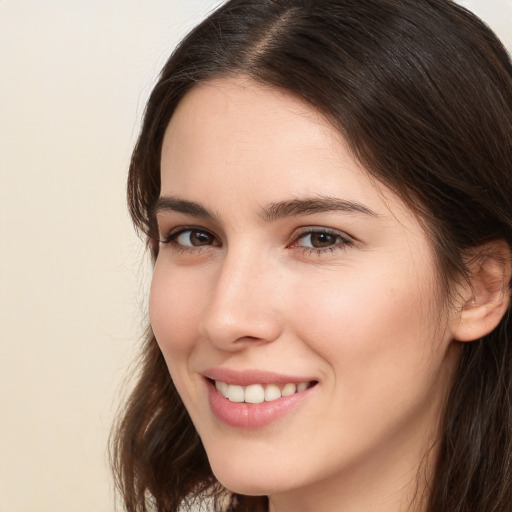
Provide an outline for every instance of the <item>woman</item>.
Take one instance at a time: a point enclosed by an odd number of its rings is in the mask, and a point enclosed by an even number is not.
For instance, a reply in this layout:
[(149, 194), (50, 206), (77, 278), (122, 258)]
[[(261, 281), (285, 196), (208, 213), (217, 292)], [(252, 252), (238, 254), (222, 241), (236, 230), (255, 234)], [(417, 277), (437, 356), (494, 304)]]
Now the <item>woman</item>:
[(217, 10), (182, 42), (165, 66), (151, 96), (130, 167), (129, 204), (135, 224), (146, 235), (155, 263), (150, 300), (151, 323), (139, 380), (117, 429), (115, 468), (127, 511), (175, 511), (211, 497), (215, 510), (273, 511), (387, 511), (506, 512), (512, 504), (512, 344), (509, 339), (510, 249), (512, 238), (512, 67), (504, 47), (478, 19), (448, 0), (232, 0)]

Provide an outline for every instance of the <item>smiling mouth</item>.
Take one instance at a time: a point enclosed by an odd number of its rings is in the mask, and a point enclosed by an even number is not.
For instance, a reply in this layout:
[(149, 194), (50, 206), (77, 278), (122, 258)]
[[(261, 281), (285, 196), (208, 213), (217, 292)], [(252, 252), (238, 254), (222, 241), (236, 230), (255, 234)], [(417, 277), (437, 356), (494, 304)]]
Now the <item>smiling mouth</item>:
[(288, 397), (302, 392), (316, 385), (318, 381), (306, 381), (298, 383), (274, 384), (253, 384), (245, 386), (230, 384), (212, 379), (208, 379), (222, 396), (231, 402), (242, 403), (256, 404), (275, 401), (283, 397)]

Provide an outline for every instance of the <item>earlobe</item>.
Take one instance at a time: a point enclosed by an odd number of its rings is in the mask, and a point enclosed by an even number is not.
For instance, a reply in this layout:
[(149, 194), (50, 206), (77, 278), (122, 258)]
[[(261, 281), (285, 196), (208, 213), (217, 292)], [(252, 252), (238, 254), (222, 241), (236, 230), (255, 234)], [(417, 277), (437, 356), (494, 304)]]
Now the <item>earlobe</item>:
[(510, 249), (507, 243), (501, 239), (483, 245), (477, 248), (467, 262), (469, 273), (469, 280), (460, 287), (460, 309), (452, 329), (453, 338), (462, 342), (474, 341), (491, 332), (499, 323), (507, 311), (510, 301), (511, 258)]

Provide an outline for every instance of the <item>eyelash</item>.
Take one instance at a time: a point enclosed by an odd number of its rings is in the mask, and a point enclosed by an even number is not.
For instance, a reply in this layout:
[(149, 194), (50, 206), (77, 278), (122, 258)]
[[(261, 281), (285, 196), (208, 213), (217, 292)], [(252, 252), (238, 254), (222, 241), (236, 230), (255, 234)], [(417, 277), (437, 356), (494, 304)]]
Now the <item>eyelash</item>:
[[(308, 228), (296, 234), (293, 241), (286, 248), (295, 248), (306, 254), (322, 255), (326, 253), (331, 253), (337, 250), (342, 250), (354, 244), (354, 240), (348, 236), (327, 228)], [(194, 252), (200, 250), (208, 249), (214, 246), (220, 246), (221, 244), (212, 244), (192, 246), (183, 245), (176, 242), (177, 238), (181, 235), (188, 232), (194, 233), (205, 234), (213, 240), (217, 240), (215, 236), (209, 231), (197, 226), (184, 226), (179, 229), (170, 233), (159, 242), (164, 245), (172, 245), (174, 250), (181, 252)], [(328, 235), (336, 240), (333, 244), (326, 247), (320, 248), (301, 246), (297, 244), (307, 236), (313, 235)]]

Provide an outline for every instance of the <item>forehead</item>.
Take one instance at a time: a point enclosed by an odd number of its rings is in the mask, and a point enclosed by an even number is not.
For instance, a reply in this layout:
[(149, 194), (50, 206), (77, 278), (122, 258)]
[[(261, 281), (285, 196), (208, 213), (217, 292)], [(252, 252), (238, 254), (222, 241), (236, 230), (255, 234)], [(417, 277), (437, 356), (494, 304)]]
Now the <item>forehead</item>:
[(180, 102), (167, 128), (163, 144), (161, 162), (162, 196), (178, 196), (192, 201), (211, 204), (213, 211), (226, 206), (245, 211), (263, 207), (267, 204), (307, 196), (335, 197), (368, 205), (370, 209), (385, 217), (406, 219), (408, 224), (414, 215), (393, 192), (379, 183), (357, 162), (340, 132), (320, 113), (304, 100), (289, 92), (241, 78), (226, 78), (196, 85)]
[(274, 194), (269, 184), (287, 184), (290, 194), (310, 193), (313, 184), (325, 193), (335, 185), (340, 185), (340, 171), (343, 171), (345, 183), (352, 174), (353, 187), (359, 181), (362, 194), (372, 181), (351, 155), (341, 134), (318, 112), (304, 101), (285, 91), (241, 79), (222, 79), (195, 86), (180, 102), (168, 126), (164, 139), (161, 164), (163, 189), (169, 184), (174, 188), (183, 187), (188, 190), (199, 181), (205, 185), (208, 181), (231, 190), (236, 185), (252, 187), (253, 193)]

